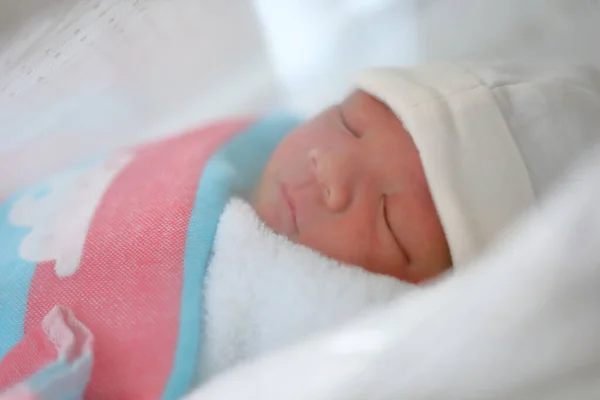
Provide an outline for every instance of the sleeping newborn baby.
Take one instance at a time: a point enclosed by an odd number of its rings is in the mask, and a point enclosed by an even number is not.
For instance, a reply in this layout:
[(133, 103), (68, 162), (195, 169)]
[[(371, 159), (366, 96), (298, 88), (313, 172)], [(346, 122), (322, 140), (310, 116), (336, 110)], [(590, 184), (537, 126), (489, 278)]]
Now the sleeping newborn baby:
[(274, 152), (253, 200), (253, 204), (261, 218), (277, 232), (297, 242), (336, 259), (409, 282), (419, 282), (438, 275), (452, 264), (447, 241), (434, 204), (417, 149), (412, 138), (399, 118), (381, 101), (364, 91), (356, 91), (339, 104), (331, 107), (290, 134)]
[[(369, 272), (360, 278), (360, 288), (347, 278), (351, 268), (341, 265), (313, 271), (319, 261), (308, 256), (297, 266), (271, 237), (253, 241), (237, 238), (238, 255), (224, 250), (232, 243), (216, 238), (217, 249), (206, 287), (208, 319), (204, 362), (208, 375), (343, 321), (362, 308), (356, 303), (345, 309), (347, 300), (362, 296), (362, 305), (389, 301), (388, 293), (396, 296), (419, 288), (413, 285), (435, 278), (452, 268), (463, 268), (483, 252), (521, 214), (532, 207), (588, 146), (600, 139), (600, 74), (594, 69), (537, 69), (513, 65), (482, 68), (442, 64), (411, 69), (380, 69), (367, 71), (358, 77), (356, 91), (286, 135), (274, 150), (249, 200), (260, 219), (278, 234), (326, 256)], [(219, 233), (234, 232), (248, 224), (226, 211)], [(393, 277), (399, 286), (381, 287), (382, 281), (368, 281), (377, 276)], [(251, 250), (252, 244), (265, 246), (258, 256)], [(251, 266), (236, 261), (241, 255), (253, 261)], [(226, 289), (233, 287), (240, 296), (233, 300)], [(228, 303), (226, 314), (218, 305)], [(256, 280), (264, 284), (247, 285)]]
[(58, 390), (64, 398), (177, 398), (211, 376), (235, 364), (335, 326), (376, 305), (385, 303), (452, 268), (461, 268), (482, 253), (521, 213), (534, 206), (551, 185), (600, 134), (600, 77), (593, 68), (537, 69), (510, 64), (485, 67), (438, 64), (425, 67), (369, 70), (357, 77), (356, 88), (347, 98), (304, 123), (285, 116), (229, 120), (170, 139), (95, 159), (0, 202), (0, 300), (0, 393), (6, 388), (43, 397)]
[(539, 69), (511, 64), (492, 67), (441, 65), (403, 69), (378, 69), (365, 72), (357, 78), (357, 90), (340, 103), (329, 108), (288, 135), (273, 153), (252, 202), (261, 218), (278, 233), (335, 259), (408, 282), (418, 283), (439, 275), (452, 266), (459, 267), (471, 261), (521, 213), (537, 203), (538, 199), (584, 150), (600, 137), (600, 76), (595, 68)]

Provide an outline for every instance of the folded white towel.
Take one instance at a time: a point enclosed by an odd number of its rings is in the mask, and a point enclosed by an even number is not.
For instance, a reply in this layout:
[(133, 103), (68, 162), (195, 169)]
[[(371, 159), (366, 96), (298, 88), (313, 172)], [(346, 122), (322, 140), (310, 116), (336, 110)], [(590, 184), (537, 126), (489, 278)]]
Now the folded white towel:
[(345, 265), (324, 257), (309, 249), (292, 243), (266, 228), (249, 205), (241, 200), (233, 199), (226, 208), (221, 218), (214, 244), (214, 255), (209, 267), (205, 284), (206, 327), (200, 358), (200, 372), (202, 380), (242, 360), (250, 358), (335, 326), (378, 304), (387, 303), (400, 294), (417, 288), (392, 278), (369, 273), (357, 267)]

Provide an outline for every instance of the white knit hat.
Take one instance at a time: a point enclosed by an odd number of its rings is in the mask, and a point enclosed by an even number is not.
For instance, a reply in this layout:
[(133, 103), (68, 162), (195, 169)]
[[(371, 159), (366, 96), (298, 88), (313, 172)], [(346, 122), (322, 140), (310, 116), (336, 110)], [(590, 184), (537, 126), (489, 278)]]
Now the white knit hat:
[(488, 67), (442, 63), (416, 68), (388, 68), (368, 70), (357, 76), (357, 86), (387, 104), (403, 123), (412, 137), (419, 152), (432, 195), (450, 246), (454, 267), (461, 266), (473, 259), (517, 217), (532, 205), (584, 150), (600, 137), (600, 71), (589, 67), (556, 68), (507, 64), (499, 64)]

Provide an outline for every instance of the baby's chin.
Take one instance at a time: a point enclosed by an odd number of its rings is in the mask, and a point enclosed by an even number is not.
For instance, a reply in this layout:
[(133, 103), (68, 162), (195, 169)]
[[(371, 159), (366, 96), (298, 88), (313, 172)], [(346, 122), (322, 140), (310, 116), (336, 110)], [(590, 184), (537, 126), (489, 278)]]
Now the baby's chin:
[(272, 196), (268, 196), (268, 192), (265, 187), (264, 181), (257, 189), (250, 200), (250, 204), (256, 213), (259, 219), (269, 228), (279, 234), (280, 234), (278, 227), (280, 224), (280, 218), (277, 212), (277, 208), (273, 203)]
[(276, 233), (281, 234), (279, 227), (279, 219), (275, 212), (267, 207), (261, 207), (259, 205), (254, 207), (255, 210), (259, 218), (264, 224), (266, 226), (272, 230)]
[(285, 210), (282, 204), (281, 194), (279, 192), (280, 185), (278, 185), (267, 177), (264, 177), (251, 199), (250, 204), (259, 218), (266, 226), (279, 235), (290, 237), (291, 233), (286, 218)]
[(291, 232), (284, 219), (277, 204), (266, 205), (265, 203), (258, 203), (257, 205), (253, 205), (255, 211), (260, 220), (264, 223), (264, 225), (277, 234), (293, 240), (293, 232)]

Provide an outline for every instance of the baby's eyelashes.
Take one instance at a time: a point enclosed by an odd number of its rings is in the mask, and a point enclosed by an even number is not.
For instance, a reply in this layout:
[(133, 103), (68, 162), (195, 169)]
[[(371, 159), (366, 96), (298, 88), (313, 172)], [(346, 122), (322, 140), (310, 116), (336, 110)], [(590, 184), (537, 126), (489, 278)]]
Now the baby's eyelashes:
[(389, 234), (397, 247), (399, 252), (408, 260), (408, 255), (400, 241), (394, 229), (394, 225), (391, 219), (389, 209), (388, 196), (384, 194), (381, 197), (380, 206), (382, 217), (384, 221)]
[(360, 139), (362, 135), (356, 130), (354, 129), (349, 125), (347, 120), (344, 114), (343, 106), (339, 106), (341, 107), (338, 107), (341, 122), (346, 131), (356, 138)]

